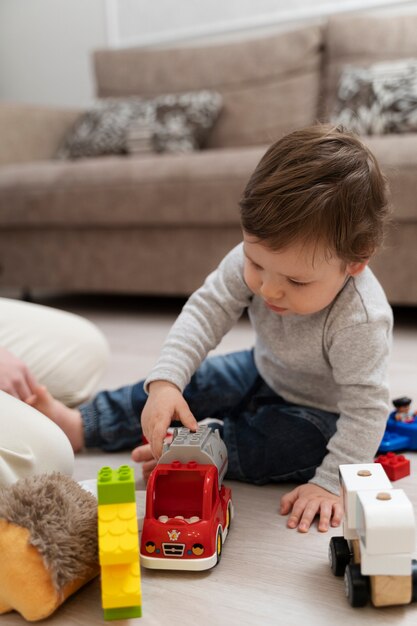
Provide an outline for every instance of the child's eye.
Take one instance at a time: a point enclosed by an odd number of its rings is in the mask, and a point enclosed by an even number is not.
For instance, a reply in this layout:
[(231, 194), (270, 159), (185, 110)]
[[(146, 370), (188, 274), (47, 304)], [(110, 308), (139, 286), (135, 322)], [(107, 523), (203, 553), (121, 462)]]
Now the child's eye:
[(251, 264), (255, 269), (260, 270), (262, 269), (262, 267), (253, 261), (251, 259), (250, 262)]
[(288, 279), (288, 280), (291, 284), (292, 285), (300, 287), (305, 286), (306, 286), (310, 283), (305, 282), (301, 282), (292, 280), (293, 279)]

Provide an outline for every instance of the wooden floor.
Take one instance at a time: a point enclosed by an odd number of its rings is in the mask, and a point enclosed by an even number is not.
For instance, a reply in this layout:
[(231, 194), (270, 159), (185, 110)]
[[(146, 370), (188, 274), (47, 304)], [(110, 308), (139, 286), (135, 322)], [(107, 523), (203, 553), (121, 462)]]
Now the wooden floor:
[[(352, 609), (344, 596), (343, 580), (332, 575), (327, 560), (327, 550), (331, 534), (340, 534), (340, 529), (322, 535), (315, 529), (304, 535), (285, 527), (285, 518), (278, 515), (279, 499), (289, 486), (272, 486), (260, 487), (230, 482), (236, 512), (230, 533), (224, 546), (221, 564), (205, 573), (169, 572), (142, 569), (143, 618), (119, 623), (133, 623), (145, 626), (268, 626), (272, 625), (299, 626), (350, 626), (354, 624), (390, 624), (415, 626), (417, 622), (417, 604), (398, 608), (380, 609)], [(98, 323), (108, 337), (113, 351), (113, 361), (102, 385), (114, 386), (143, 377), (151, 366), (166, 333), (177, 312), (179, 303), (128, 301), (121, 302), (52, 302), (70, 310), (82, 313)], [(391, 370), (393, 396), (407, 394), (417, 396), (417, 322), (416, 311), (398, 316)], [(67, 601), (46, 623), (51, 626), (103, 624), (99, 584), (97, 578)], [(108, 454), (90, 452), (77, 455), (75, 474), (77, 480), (95, 478), (98, 468), (109, 464), (115, 467), (130, 460), (127, 453)], [(242, 321), (229, 335), (219, 348), (218, 352), (251, 346), (252, 336), (247, 321)], [(412, 475), (394, 484), (405, 490), (416, 507), (417, 503), (417, 454), (409, 453), (412, 464)], [(0, 617), (0, 626), (23, 624), (24, 620), (14, 613)], [(143, 489), (140, 467), (136, 466), (137, 489)]]

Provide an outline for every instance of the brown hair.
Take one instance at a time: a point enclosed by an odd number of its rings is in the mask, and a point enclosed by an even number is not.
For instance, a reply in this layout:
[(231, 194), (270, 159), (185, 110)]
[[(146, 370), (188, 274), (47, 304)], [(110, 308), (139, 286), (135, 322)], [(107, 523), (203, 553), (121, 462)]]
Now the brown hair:
[(353, 134), (340, 127), (325, 125), (315, 125), (288, 134), (270, 147), (260, 161), (246, 186), (240, 203), (242, 228), (246, 232), (263, 241), (274, 250), (283, 249), (295, 241), (324, 243), (327, 254), (335, 254), (345, 262), (356, 262), (368, 259), (382, 243), (385, 226), (389, 215), (386, 181), (372, 152)]

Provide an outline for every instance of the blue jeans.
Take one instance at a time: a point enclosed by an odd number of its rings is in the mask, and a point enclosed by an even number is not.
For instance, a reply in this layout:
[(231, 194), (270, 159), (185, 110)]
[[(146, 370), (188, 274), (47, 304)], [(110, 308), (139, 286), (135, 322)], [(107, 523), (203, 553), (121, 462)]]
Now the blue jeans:
[[(311, 478), (327, 453), (327, 442), (336, 430), (338, 414), (309, 407), (291, 404), (275, 393), (260, 376), (255, 365), (252, 350), (207, 358), (194, 375), (184, 391), (184, 396), (197, 420), (209, 417), (222, 419), (224, 423), (221, 433), (228, 450), (228, 478), (259, 484), (288, 481), (305, 482)], [(113, 391), (102, 391), (90, 402), (80, 407), (84, 423), (85, 442), (87, 447), (98, 447), (106, 451), (114, 451), (133, 448), (141, 443), (140, 415), (147, 399), (141, 382)]]

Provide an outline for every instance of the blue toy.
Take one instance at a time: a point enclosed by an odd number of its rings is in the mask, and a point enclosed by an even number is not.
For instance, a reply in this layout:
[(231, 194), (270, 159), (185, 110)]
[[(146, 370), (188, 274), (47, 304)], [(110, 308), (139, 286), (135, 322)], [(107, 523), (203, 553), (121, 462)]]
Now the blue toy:
[(403, 397), (393, 401), (395, 409), (389, 415), (385, 432), (379, 448), (379, 453), (384, 453), (392, 451), (405, 450), (417, 450), (417, 413), (410, 411), (411, 398)]

